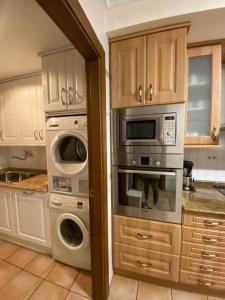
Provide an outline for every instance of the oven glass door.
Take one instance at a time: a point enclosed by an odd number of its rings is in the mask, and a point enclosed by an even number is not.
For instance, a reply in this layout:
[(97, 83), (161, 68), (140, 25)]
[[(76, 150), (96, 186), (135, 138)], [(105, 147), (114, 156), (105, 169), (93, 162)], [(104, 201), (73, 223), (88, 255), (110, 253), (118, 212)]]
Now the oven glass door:
[(181, 170), (147, 170), (129, 169), (117, 168), (117, 191), (116, 196), (117, 200), (117, 212), (122, 214), (150, 219), (169, 221), (179, 223), (181, 212), (182, 172)]

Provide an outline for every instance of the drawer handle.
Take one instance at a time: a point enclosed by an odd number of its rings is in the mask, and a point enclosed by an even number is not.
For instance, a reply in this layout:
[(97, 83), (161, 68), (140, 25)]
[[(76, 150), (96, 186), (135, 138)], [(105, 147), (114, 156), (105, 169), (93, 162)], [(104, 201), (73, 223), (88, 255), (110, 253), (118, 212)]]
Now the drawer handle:
[(217, 270), (215, 269), (217, 268), (213, 267), (214, 268), (208, 267), (201, 265), (200, 268), (201, 273), (202, 272), (211, 273), (215, 271)]
[(208, 220), (204, 220), (204, 224), (207, 226), (212, 227), (216, 227), (223, 224), (222, 222), (213, 222)]
[(202, 253), (201, 251), (202, 256), (206, 258), (216, 258), (217, 256), (216, 252), (215, 254), (211, 254), (203, 251)]
[(216, 243), (220, 241), (221, 241), (222, 238), (217, 237), (215, 238), (210, 238), (206, 236), (204, 236), (202, 237), (203, 241), (211, 243)]
[(214, 282), (213, 281), (209, 282), (211, 281), (206, 281), (199, 279), (198, 281), (200, 285), (209, 286), (213, 286), (214, 284)]
[(151, 234), (145, 234), (137, 233), (136, 236), (137, 239), (142, 240), (147, 240), (153, 237), (152, 236)]
[(152, 263), (145, 263), (138, 260), (136, 263), (137, 266), (142, 268), (151, 267), (152, 265)]
[(23, 191), (23, 194), (26, 195), (33, 195), (35, 193), (32, 191)]

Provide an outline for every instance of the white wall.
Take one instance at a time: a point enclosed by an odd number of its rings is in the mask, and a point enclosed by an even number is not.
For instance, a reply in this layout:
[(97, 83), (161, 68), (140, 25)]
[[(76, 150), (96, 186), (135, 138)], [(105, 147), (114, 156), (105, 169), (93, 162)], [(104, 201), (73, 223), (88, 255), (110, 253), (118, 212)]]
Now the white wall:
[[(80, 3), (85, 12), (91, 24), (103, 47), (105, 51), (106, 63), (106, 69), (108, 73), (109, 67), (109, 50), (108, 39), (106, 33), (106, 7), (103, 0), (79, 0)], [(108, 236), (109, 258), (109, 279), (111, 282), (113, 272), (112, 267), (112, 220), (111, 197), (111, 163), (110, 156), (111, 158), (110, 151), (110, 109), (109, 86), (109, 79), (106, 75), (106, 120), (107, 142), (107, 180), (108, 190), (107, 188), (108, 194), (107, 196), (108, 200)]]

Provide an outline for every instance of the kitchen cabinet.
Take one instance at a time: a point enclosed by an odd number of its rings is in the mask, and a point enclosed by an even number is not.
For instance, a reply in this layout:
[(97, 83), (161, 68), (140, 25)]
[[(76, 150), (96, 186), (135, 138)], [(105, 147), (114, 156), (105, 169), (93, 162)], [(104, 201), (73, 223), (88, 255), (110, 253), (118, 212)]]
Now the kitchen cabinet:
[(13, 215), (12, 212), (12, 201), (11, 194), (10, 190), (4, 189), (0, 189), (0, 233), (2, 233), (8, 235), (13, 235), (14, 233)]
[(15, 224), (15, 236), (20, 239), (23, 240), (47, 247), (50, 247), (50, 234), (49, 215), (47, 193), (39, 193), (31, 191), (23, 191), (17, 191), (13, 192), (13, 212)]
[(80, 55), (76, 49), (70, 49), (62, 52), (46, 55), (42, 57), (43, 85), (44, 104), (44, 108), (46, 112), (60, 111), (86, 111), (86, 82), (85, 63), (85, 59)]
[(0, 144), (5, 145), (45, 145), (45, 128), (43, 104), (42, 89), (41, 75), (24, 78), (0, 84)]
[(185, 86), (186, 78), (186, 64), (187, 60), (186, 45), (186, 41), (187, 27), (178, 28), (154, 33), (148, 35), (140, 34), (140, 36), (112, 42), (111, 45), (111, 104), (112, 108), (140, 106), (141, 105), (150, 105), (168, 103), (184, 102), (186, 99), (186, 90)]
[(187, 115), (187, 120), (185, 144), (188, 145), (196, 145), (200, 147), (203, 145), (217, 145), (219, 142), (220, 114), (221, 90), (221, 45), (212, 45), (208, 46), (188, 48), (188, 88)]

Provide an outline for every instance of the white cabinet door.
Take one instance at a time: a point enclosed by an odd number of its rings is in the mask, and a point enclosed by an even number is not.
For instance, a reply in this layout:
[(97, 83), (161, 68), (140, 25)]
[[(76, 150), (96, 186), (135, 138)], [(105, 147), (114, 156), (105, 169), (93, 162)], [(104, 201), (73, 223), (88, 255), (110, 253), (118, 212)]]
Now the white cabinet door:
[(43, 84), (44, 101), (45, 107), (45, 112), (56, 111), (60, 111), (67, 110), (67, 100), (66, 79), (66, 75), (65, 56), (64, 52), (59, 53), (42, 57)]
[(13, 219), (12, 208), (12, 203), (11, 194), (10, 190), (8, 190), (0, 189), (0, 232), (9, 235), (13, 235), (14, 233)]
[(65, 52), (66, 60), (67, 81), (68, 103), (68, 109), (71, 110), (82, 111), (86, 111), (86, 81), (85, 64), (85, 60), (79, 53), (75, 48), (71, 50)]
[(37, 107), (36, 105), (38, 120), (38, 144), (40, 145), (44, 145), (46, 144), (45, 135), (45, 122), (44, 107), (43, 94), (42, 85), (41, 85), (37, 92)]
[(48, 198), (48, 193), (38, 193), (30, 191), (15, 191), (13, 199), (13, 207), (15, 226), (15, 236), (21, 239), (35, 243), (41, 245), (49, 247), (50, 245), (50, 228), (49, 221)]

